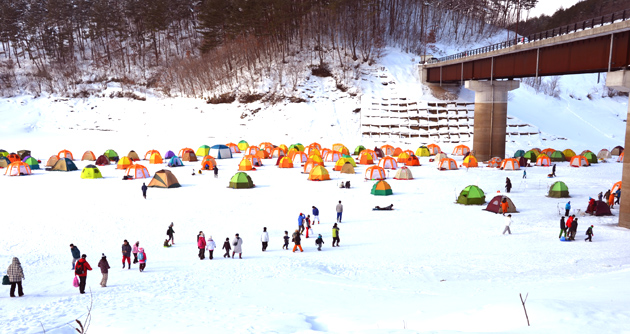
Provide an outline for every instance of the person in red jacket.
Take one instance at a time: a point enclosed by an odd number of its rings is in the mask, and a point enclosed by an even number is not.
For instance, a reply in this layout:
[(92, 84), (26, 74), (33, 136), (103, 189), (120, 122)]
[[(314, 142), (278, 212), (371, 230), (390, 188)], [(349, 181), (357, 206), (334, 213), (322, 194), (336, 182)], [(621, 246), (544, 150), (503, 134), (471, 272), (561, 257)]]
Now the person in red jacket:
[(204, 232), (200, 231), (198, 237), (198, 245), (199, 253), (198, 255), (200, 259), (201, 260), (205, 259), (205, 250), (206, 244)]
[(87, 275), (87, 271), (92, 269), (90, 265), (86, 260), (87, 255), (83, 254), (81, 258), (82, 259), (79, 259), (75, 267), (75, 275), (79, 277), (79, 290), (81, 294), (85, 294), (85, 290)]

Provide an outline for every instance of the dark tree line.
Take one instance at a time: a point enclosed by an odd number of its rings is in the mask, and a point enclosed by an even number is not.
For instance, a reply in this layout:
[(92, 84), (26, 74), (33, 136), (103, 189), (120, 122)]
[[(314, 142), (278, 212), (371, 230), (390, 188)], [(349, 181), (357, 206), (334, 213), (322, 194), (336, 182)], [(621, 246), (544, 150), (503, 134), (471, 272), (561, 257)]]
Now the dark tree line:
[(514, 22), (519, 13), (538, 0), (175, 0), (0, 0), (0, 70), (9, 68), (0, 75), (0, 84), (20, 84), (19, 80), (5, 73), (23, 73), (35, 79), (39, 91), (77, 90), (82, 82), (116, 80), (163, 89), (167, 92), (198, 96), (234, 91), (252, 92), (261, 89), (260, 82), (270, 77), (283, 86), (295, 87), (308, 67), (326, 67), (332, 63), (337, 70), (332, 73), (341, 86), (357, 76), (359, 62), (371, 62), (387, 46), (395, 46), (414, 54), (432, 53), (431, 45), (440, 40), (459, 42), (495, 31), (497, 26), (508, 26)]

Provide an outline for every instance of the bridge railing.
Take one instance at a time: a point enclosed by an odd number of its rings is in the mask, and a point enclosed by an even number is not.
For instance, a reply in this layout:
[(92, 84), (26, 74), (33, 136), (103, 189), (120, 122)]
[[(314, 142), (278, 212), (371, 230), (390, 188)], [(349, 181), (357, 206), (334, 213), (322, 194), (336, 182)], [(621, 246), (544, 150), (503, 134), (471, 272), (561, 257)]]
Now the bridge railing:
[(511, 40), (471, 50), (464, 51), (459, 53), (439, 58), (434, 58), (426, 62), (430, 64), (459, 59), (485, 53), (508, 48), (520, 44), (524, 44), (568, 34), (573, 33), (622, 21), (630, 20), (630, 9), (619, 11), (606, 15), (552, 29)]

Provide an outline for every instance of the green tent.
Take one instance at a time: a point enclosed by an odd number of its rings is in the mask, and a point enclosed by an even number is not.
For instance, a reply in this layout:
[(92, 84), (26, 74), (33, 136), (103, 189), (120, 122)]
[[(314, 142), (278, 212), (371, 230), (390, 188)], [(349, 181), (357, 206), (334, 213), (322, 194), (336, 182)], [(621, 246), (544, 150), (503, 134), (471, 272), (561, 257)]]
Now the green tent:
[(348, 163), (352, 164), (353, 167), (357, 167), (357, 165), (354, 159), (354, 158), (349, 155), (344, 155), (346, 154), (342, 155), (343, 159), (344, 157)]
[(529, 151), (528, 151), (522, 156), (530, 161), (531, 161), (535, 162), (537, 159), (537, 153), (535, 151), (531, 150)]
[(549, 157), (552, 162), (557, 162), (566, 161), (566, 160), (562, 151), (554, 151)]
[(586, 152), (586, 153), (582, 155), (587, 159), (588, 162), (592, 164), (594, 163), (598, 163), (598, 159), (596, 155), (592, 152)]
[(392, 190), (390, 186), (386, 181), (382, 180), (377, 182), (372, 186), (371, 193), (372, 195), (381, 196), (386, 196), (391, 195), (393, 194)]
[(304, 145), (303, 145), (300, 143), (295, 143), (297, 144), (293, 144), (289, 146), (289, 150), (293, 148), (294, 148), (299, 151), (303, 152), (304, 150)]
[(354, 155), (359, 155), (361, 151), (365, 150), (366, 148), (364, 146), (360, 145), (356, 147), (354, 151)]
[(570, 197), (569, 195), (569, 191), (567, 186), (564, 182), (560, 181), (557, 181), (551, 186), (549, 190), (548, 197), (561, 198)]
[(478, 187), (474, 185), (469, 185), (461, 191), (456, 203), (467, 205), (479, 205), (485, 203), (485, 195), (483, 191)]
[(104, 155), (109, 158), (109, 159), (118, 157), (118, 153), (111, 149), (109, 149), (105, 151)]
[(82, 170), (81, 177), (83, 179), (92, 179), (103, 178), (103, 177), (99, 169), (94, 165), (89, 164)]
[(255, 186), (251, 178), (247, 173), (243, 172), (237, 172), (231, 179), (229, 184), (229, 188), (239, 189), (244, 188), (252, 188)]
[(211, 148), (207, 145), (203, 145), (199, 147), (196, 152), (196, 155), (199, 156), (205, 157), (209, 153), (210, 149)]
[(523, 156), (524, 156), (525, 152), (524, 150), (517, 150), (514, 155), (513, 158), (519, 158)]
[(5, 157), (9, 155), (9, 152), (5, 151), (7, 150), (0, 149), (0, 157)]
[(38, 161), (34, 158), (32, 157), (28, 157), (24, 162), (29, 165), (30, 169), (32, 170), (36, 170), (40, 169)]

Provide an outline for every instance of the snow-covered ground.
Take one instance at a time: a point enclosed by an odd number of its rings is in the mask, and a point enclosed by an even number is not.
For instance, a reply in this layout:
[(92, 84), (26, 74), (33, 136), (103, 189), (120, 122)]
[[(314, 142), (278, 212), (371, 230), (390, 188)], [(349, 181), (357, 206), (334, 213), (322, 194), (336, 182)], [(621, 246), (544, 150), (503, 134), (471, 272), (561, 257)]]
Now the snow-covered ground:
[[(240, 190), (226, 188), (230, 178), (236, 171), (240, 156), (219, 161), (219, 179), (207, 173), (191, 176), (199, 162), (171, 169), (183, 187), (175, 189), (149, 189), (146, 201), (141, 195), (142, 180), (122, 181), (122, 172), (112, 165), (100, 168), (105, 179), (83, 180), (78, 172), (35, 171), (32, 176), (16, 177), (0, 176), (0, 187), (5, 195), (0, 260), (8, 267), (13, 256), (20, 258), (25, 271), (24, 298), (0, 297), (0, 333), (65, 333), (71, 333), (74, 319), (83, 319), (91, 298), (72, 287), (70, 243), (75, 243), (95, 270), (87, 274), (93, 300), (91, 333), (183, 333), (205, 331), (224, 333), (302, 333), (527, 332), (622, 333), (629, 323), (630, 231), (617, 227), (617, 207), (613, 217), (580, 217), (577, 242), (558, 242), (559, 212), (567, 200), (545, 197), (551, 181), (562, 180), (569, 186), (573, 208), (584, 210), (589, 199), (621, 179), (622, 165), (612, 160), (581, 169), (558, 163), (558, 179), (547, 179), (550, 168), (530, 167), (524, 180), (521, 171), (502, 171), (486, 167), (439, 172), (435, 163), (421, 157), (422, 166), (411, 167), (415, 179), (407, 181), (387, 179), (395, 194), (386, 198), (369, 195), (374, 181), (363, 181), (363, 165), (351, 176), (332, 171), (332, 163), (325, 164), (333, 180), (313, 183), (298, 169), (278, 169), (272, 160), (249, 174), (257, 187)], [(142, 156), (150, 149), (178, 151), (182, 148), (247, 140), (251, 145), (269, 141), (277, 145), (318, 142), (327, 148), (340, 141), (352, 150), (358, 143), (372, 148), (374, 143), (360, 136), (358, 115), (351, 112), (361, 101), (334, 90), (334, 82), (314, 78), (304, 84), (314, 96), (309, 103), (282, 104), (266, 108), (263, 104), (209, 106), (201, 100), (148, 98), (146, 102), (104, 98), (65, 100), (53, 97), (0, 99), (0, 148), (12, 152), (27, 148), (43, 162), (64, 148), (72, 151), (77, 159), (88, 149), (98, 155), (110, 148), (123, 155), (133, 149)], [(532, 147), (597, 151), (623, 144), (627, 99), (583, 98), (596, 87), (593, 76), (563, 77), (561, 99), (540, 96), (525, 87), (510, 93), (509, 115), (539, 128), (542, 135), (508, 142), (508, 153)], [(379, 96), (395, 94), (431, 99), (416, 81), (417, 71), (410, 55), (391, 52), (382, 59), (382, 72), (365, 78), (362, 92)], [(481, 210), (486, 206), (464, 206), (453, 203), (457, 194), (467, 185), (476, 184), (486, 192), (486, 201), (503, 189), (506, 176), (515, 184), (510, 197), (517, 207), (511, 235), (501, 235), (504, 217)], [(304, 240), (304, 254), (281, 250), (283, 232), (296, 230), (298, 213), (309, 214), (313, 204), (320, 209), (322, 222), (313, 229), (325, 237), (324, 250), (317, 252), (312, 238)], [(197, 259), (196, 236), (200, 230), (219, 244), (239, 232), (243, 240), (243, 259), (224, 259), (218, 249), (213, 261)], [(147, 271), (120, 269), (122, 240), (139, 241), (148, 253)], [(331, 248), (331, 229), (335, 219), (334, 207), (340, 199), (344, 205), (344, 217), (340, 227), (341, 248)], [(97, 263), (104, 252), (111, 266), (107, 288), (101, 288)], [(176, 244), (171, 248), (162, 248), (168, 223), (174, 222)], [(268, 252), (261, 252), (260, 233), (267, 226), (271, 240)], [(528, 327), (518, 293), (529, 294), (526, 306), (532, 327)], [(583, 243), (585, 227), (595, 225), (593, 243)], [(423, 142), (408, 144), (392, 139), (392, 145), (414, 150)], [(395, 204), (393, 212), (374, 212), (371, 207)], [(379, 75), (388, 75), (397, 84), (382, 86)], [(338, 189), (338, 181), (351, 180), (353, 189)], [(165, 166), (143, 163), (152, 174)], [(442, 144), (443, 151), (451, 152), (453, 144)], [(466, 92), (459, 98), (472, 100), (472, 94)], [(89, 162), (76, 160), (79, 170)]]

